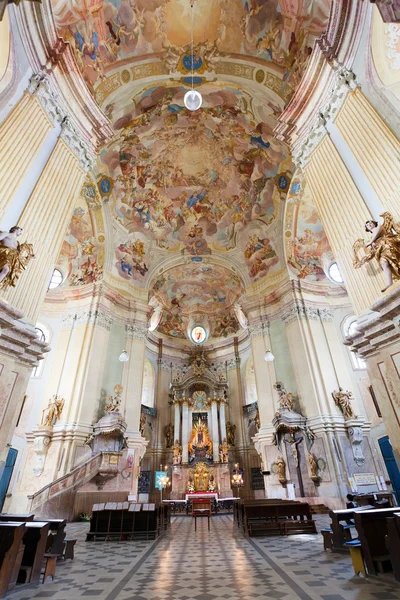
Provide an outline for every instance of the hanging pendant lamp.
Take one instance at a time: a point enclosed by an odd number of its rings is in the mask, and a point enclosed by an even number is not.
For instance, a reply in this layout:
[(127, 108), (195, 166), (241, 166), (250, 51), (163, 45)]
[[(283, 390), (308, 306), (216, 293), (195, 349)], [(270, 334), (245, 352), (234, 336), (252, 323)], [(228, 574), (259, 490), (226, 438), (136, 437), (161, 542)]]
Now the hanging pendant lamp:
[(191, 68), (192, 89), (187, 92), (184, 97), (184, 103), (186, 108), (191, 111), (196, 111), (201, 107), (202, 103), (202, 95), (196, 90), (194, 90), (194, 52), (193, 29), (193, 14), (194, 4), (193, 0), (192, 0), (191, 5), (191, 64), (192, 70)]

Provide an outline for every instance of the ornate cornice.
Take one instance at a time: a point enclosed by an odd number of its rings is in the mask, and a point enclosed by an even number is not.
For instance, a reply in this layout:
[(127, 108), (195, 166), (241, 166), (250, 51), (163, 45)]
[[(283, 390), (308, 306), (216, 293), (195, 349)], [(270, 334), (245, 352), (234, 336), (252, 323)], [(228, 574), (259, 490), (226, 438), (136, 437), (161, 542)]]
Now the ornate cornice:
[(321, 309), (311, 306), (307, 306), (302, 302), (296, 302), (296, 304), (292, 306), (281, 315), (282, 320), (284, 321), (285, 325), (289, 325), (294, 322), (300, 319), (310, 320), (314, 321), (333, 322), (333, 311), (328, 308)]
[(72, 314), (68, 314), (63, 317), (62, 322), (63, 327), (68, 328), (72, 328), (74, 324), (79, 325), (83, 324), (90, 325), (96, 325), (110, 331), (112, 325), (114, 320), (111, 316), (104, 312), (100, 310), (86, 310), (79, 313)]
[(148, 330), (146, 326), (142, 324), (130, 324), (126, 325), (127, 338), (138, 341), (145, 342), (147, 338)]

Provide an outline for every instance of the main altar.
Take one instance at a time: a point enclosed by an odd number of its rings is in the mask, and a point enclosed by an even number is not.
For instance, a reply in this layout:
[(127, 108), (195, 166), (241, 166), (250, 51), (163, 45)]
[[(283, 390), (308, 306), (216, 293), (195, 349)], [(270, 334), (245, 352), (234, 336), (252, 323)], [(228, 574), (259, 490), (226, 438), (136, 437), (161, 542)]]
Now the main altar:
[(234, 436), (235, 427), (226, 418), (226, 409), (229, 411), (226, 374), (213, 372), (204, 354), (200, 349), (196, 349), (192, 355), (190, 369), (172, 382), (170, 397), (170, 402), (174, 412), (174, 423), (169, 425), (170, 446), (172, 453), (172, 462), (171, 499), (184, 499), (193, 494), (214, 494), (215, 499), (232, 496), (229, 465), (230, 453), (235, 443)]

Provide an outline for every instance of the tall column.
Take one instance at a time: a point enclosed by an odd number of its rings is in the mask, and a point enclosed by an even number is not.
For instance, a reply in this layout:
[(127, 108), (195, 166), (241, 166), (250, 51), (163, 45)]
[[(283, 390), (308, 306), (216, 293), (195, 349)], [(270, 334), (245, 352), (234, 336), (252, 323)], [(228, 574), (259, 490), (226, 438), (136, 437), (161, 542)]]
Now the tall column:
[(0, 126), (0, 221), (2, 221), (13, 199), (15, 193), (31, 166), (45, 139), (52, 128), (52, 124), (41, 105), (37, 97), (26, 92), (20, 101)]
[(353, 243), (359, 238), (365, 238), (364, 225), (372, 216), (331, 140), (329, 134), (325, 136), (311, 155), (310, 159), (304, 170), (307, 183), (310, 187), (312, 195), (333, 252), (337, 260), (343, 276), (347, 290), (357, 313), (364, 311), (381, 295), (381, 290), (385, 284), (379, 265), (372, 262), (359, 269), (353, 268)]
[(180, 404), (179, 400), (175, 399), (174, 402), (174, 444), (176, 440), (180, 441), (181, 437), (180, 436)]
[(189, 416), (188, 405), (188, 401), (185, 397), (182, 402), (182, 463), (187, 465), (188, 461), (188, 454), (189, 432)]
[(257, 323), (250, 327), (251, 337), (251, 344), (253, 359), (257, 390), (258, 406), (261, 424), (260, 431), (270, 426), (276, 410), (276, 393), (273, 388), (276, 378), (274, 364), (273, 362), (266, 362), (264, 358), (266, 350), (266, 346), (270, 346), (269, 338), (265, 333), (261, 323)]
[(219, 462), (219, 445), (218, 422), (218, 417), (217, 400), (212, 398), (211, 404), (211, 408), (212, 428), (213, 435), (212, 439), (213, 443), (213, 462)]
[(80, 167), (77, 157), (61, 137), (57, 143), (22, 214), (18, 224), (24, 229), (23, 236), (28, 242), (33, 244), (35, 257), (28, 265), (26, 271), (22, 273), (15, 288), (8, 288), (4, 294), (5, 299), (15, 307), (21, 310), (26, 318), (35, 324), (47, 290), (52, 271), (66, 231), (72, 212), (73, 207), (81, 188), (84, 176), (84, 170)]
[(131, 495), (137, 495), (137, 488), (138, 482), (140, 461), (144, 455), (148, 441), (141, 437), (140, 428), (141, 402), (142, 398), (143, 378), (147, 331), (146, 325), (142, 322), (137, 322), (126, 325), (127, 336), (126, 349), (130, 359), (124, 364), (124, 368), (122, 380), (123, 389), (122, 398), (123, 413), (127, 426), (126, 434), (128, 439), (128, 448), (134, 450), (133, 474), (132, 478)]
[(221, 398), (219, 403), (219, 407), (220, 425), (221, 441), (222, 441), (227, 438), (226, 427), (226, 423), (225, 406), (226, 402), (225, 400)]
[(342, 135), (362, 169), (385, 209), (395, 217), (396, 221), (400, 221), (400, 163), (399, 159), (400, 153), (400, 141), (375, 109), (370, 103), (359, 88), (348, 94), (335, 122)]

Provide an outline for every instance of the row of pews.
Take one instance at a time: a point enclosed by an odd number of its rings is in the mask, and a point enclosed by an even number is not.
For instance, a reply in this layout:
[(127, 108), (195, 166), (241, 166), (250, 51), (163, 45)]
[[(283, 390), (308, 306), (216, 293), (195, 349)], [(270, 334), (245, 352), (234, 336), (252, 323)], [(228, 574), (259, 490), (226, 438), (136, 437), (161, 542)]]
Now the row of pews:
[(317, 533), (315, 521), (313, 520), (309, 504), (304, 502), (274, 499), (263, 499), (261, 500), (241, 500), (234, 503), (234, 521), (239, 530), (246, 536), (250, 537), (259, 535), (262, 536), (275, 536), (306, 533)]
[[(57, 557), (64, 556), (66, 544), (65, 533), (66, 519), (34, 519), (34, 514), (22, 514), (18, 515), (6, 514), (0, 514), (0, 598), (2, 598), (19, 583), (38, 583), (43, 569), (44, 575), (43, 582), (49, 574), (54, 578)], [(75, 543), (75, 539), (70, 541)]]
[(331, 527), (322, 531), (324, 538), (324, 549), (330, 548), (334, 551), (342, 552), (350, 550), (356, 574), (361, 573), (365, 575), (375, 575), (386, 570), (393, 570), (397, 581), (400, 581), (400, 507), (380, 508), (366, 505), (358, 508), (330, 511)]
[(120, 540), (118, 541), (145, 539), (155, 539), (169, 527), (170, 523), (170, 510), (169, 505), (144, 504), (125, 502), (120, 502), (116, 503), (110, 502), (93, 505), (89, 531), (86, 538), (87, 541), (106, 540)]

